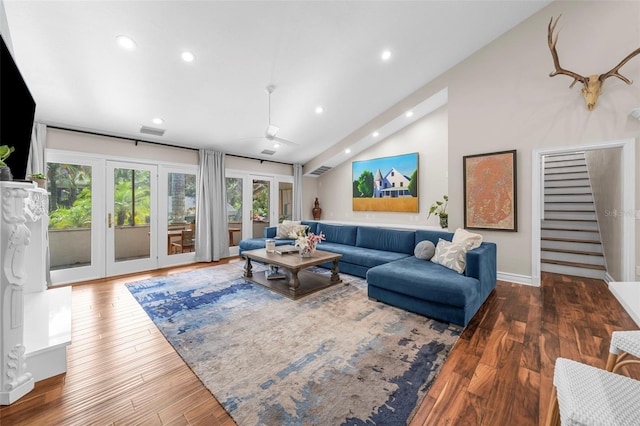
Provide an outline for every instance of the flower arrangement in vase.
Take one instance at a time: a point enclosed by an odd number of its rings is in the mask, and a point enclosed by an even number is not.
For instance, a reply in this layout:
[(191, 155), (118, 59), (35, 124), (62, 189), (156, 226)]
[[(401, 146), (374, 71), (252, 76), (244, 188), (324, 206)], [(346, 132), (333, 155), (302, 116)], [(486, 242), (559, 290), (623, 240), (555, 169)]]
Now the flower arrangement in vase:
[(291, 236), (295, 238), (295, 246), (299, 247), (299, 252), (302, 257), (309, 257), (315, 252), (317, 244), (321, 241), (325, 239), (325, 237), (323, 233), (318, 234), (310, 233), (308, 235), (303, 231), (299, 231), (298, 233)]

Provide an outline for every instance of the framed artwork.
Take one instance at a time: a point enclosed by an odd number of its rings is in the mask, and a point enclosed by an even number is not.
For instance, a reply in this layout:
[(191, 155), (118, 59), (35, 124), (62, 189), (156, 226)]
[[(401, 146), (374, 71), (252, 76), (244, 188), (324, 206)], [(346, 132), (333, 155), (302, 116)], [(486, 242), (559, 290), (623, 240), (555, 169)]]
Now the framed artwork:
[(472, 229), (500, 230), (517, 232), (517, 186), (516, 182), (517, 170), (517, 150), (511, 150), (492, 153), (473, 155), (463, 157), (464, 191), (464, 227)]
[(352, 199), (353, 211), (418, 212), (418, 153), (407, 154), (361, 161), (352, 162)]

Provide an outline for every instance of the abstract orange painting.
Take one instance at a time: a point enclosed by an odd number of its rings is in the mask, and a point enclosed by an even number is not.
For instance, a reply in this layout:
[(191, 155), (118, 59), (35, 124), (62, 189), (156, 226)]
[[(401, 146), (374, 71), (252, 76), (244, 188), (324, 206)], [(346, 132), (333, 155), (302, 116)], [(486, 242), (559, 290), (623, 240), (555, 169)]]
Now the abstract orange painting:
[(466, 156), (463, 157), (464, 188), (464, 228), (512, 231), (517, 231), (516, 150)]

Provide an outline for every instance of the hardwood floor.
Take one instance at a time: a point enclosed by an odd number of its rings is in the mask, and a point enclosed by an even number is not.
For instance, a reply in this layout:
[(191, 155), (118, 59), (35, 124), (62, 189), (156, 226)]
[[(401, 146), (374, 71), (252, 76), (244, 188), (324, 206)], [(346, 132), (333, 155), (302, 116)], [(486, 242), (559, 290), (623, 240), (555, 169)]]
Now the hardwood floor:
[[(544, 273), (541, 288), (501, 282), (463, 333), (413, 420), (411, 425), (536, 425), (544, 421), (551, 387), (554, 361), (559, 355), (604, 368), (612, 331), (638, 328), (601, 281)], [(73, 286), (73, 343), (68, 349), (68, 373), (38, 382), (34, 390), (12, 405), (0, 407), (0, 425), (118, 425), (123, 424), (166, 425), (233, 425), (233, 421), (167, 342), (124, 286), (125, 282), (186, 271), (214, 264), (199, 264), (91, 282)], [(630, 371), (632, 377), (640, 378), (640, 371)]]

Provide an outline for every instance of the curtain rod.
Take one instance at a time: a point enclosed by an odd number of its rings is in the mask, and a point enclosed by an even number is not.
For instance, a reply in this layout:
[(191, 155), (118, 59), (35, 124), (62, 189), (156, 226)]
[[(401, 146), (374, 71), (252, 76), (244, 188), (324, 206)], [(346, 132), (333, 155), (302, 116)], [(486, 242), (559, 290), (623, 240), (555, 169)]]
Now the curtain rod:
[[(80, 130), (58, 126), (47, 125), (48, 128), (92, 135), (106, 137), (110, 137), (134, 142), (136, 146), (140, 143), (144, 143), (174, 148), (189, 150), (199, 151), (200, 148), (180, 146), (161, 142), (149, 141), (141, 139), (138, 139), (110, 134), (91, 131)], [(263, 159), (245, 156), (233, 154), (225, 153), (225, 156), (228, 156), (245, 159), (259, 161), (260, 163), (267, 162), (286, 165), (292, 165), (294, 164), (267, 159)]]

